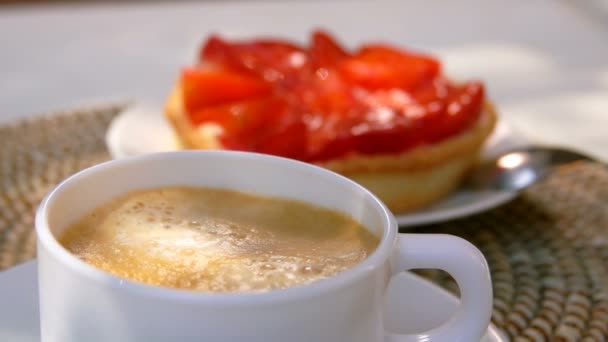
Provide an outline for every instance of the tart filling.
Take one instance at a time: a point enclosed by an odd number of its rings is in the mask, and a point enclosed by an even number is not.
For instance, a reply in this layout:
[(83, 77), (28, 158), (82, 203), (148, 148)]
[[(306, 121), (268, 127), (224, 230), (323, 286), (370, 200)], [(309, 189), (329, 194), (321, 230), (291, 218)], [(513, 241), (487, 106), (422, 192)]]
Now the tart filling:
[[(267, 153), (330, 166), (335, 161), (351, 159), (355, 156), (399, 155), (458, 136), (478, 123), (484, 110), (484, 87), (480, 82), (471, 81), (455, 84), (442, 75), (440, 63), (432, 57), (382, 44), (367, 44), (354, 51), (347, 51), (325, 32), (315, 32), (308, 47), (278, 40), (227, 41), (215, 36), (210, 37), (201, 50), (198, 64), (183, 69), (175, 97), (181, 98), (183, 111), (189, 124), (206, 137), (206, 148), (219, 148)], [(195, 147), (185, 139), (186, 146)]]

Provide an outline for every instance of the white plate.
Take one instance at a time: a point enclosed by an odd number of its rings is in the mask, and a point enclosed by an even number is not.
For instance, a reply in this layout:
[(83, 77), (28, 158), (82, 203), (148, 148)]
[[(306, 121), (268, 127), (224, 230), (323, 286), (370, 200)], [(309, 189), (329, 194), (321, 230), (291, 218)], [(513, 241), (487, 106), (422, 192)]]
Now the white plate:
[[(458, 305), (458, 299), (438, 286), (414, 274), (403, 272), (392, 281), (388, 289), (387, 297), (392, 299), (387, 305), (385, 313), (387, 329), (395, 333), (419, 333), (439, 325), (454, 313)], [(36, 261), (31, 261), (0, 273), (0, 292), (2, 296), (2, 305), (0, 305), (0, 341), (23, 342), (40, 342), (37, 279), (37, 266)], [(507, 342), (506, 337), (494, 326), (490, 325), (486, 335), (480, 342)], [(408, 291), (400, 291), (405, 287)]]
[[(178, 146), (177, 141), (171, 128), (159, 110), (160, 106), (138, 104), (129, 108), (117, 116), (110, 125), (106, 135), (106, 143), (113, 158), (120, 158), (148, 153), (176, 150)], [(470, 192), (458, 190), (440, 202), (430, 207), (420, 211), (408, 214), (396, 216), (398, 222), (401, 227), (435, 223), (466, 216), (490, 209), (505, 203), (516, 197), (517, 193), (492, 191), (480, 192)], [(482, 155), (483, 159), (493, 156), (516, 146), (525, 144), (525, 139), (513, 132), (505, 123), (501, 122), (485, 146)]]

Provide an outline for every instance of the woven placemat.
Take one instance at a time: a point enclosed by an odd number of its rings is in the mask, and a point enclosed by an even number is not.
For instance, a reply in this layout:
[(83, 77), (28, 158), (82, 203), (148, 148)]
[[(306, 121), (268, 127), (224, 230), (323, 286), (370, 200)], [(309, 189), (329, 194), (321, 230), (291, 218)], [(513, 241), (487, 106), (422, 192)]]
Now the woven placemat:
[[(500, 208), (465, 219), (416, 229), (417, 232), (447, 233), (460, 236), (470, 241), (482, 250), (491, 268), (495, 298), (494, 303), (493, 322), (500, 327), (515, 341), (608, 341), (608, 169), (605, 165), (582, 162), (560, 168), (544, 181), (532, 187), (516, 200)], [(437, 271), (425, 271), (421, 273), (457, 293), (457, 286), (445, 273)]]
[[(442, 224), (417, 228), (418, 232), (450, 233), (466, 238), (480, 248), (485, 255), (491, 268), (495, 296), (493, 322), (514, 341), (608, 341), (608, 168), (592, 163), (580, 163), (560, 169), (543, 182), (531, 188), (511, 203), (483, 214)], [(34, 212), (39, 202), (49, 189), (72, 173), (110, 158), (103, 142), (105, 131), (110, 121), (124, 106), (116, 105), (53, 114), (0, 126), (0, 271), (29, 259), (35, 256)], [(420, 271), (421, 274), (457, 293), (457, 288), (449, 276), (439, 271)]]
[(35, 255), (35, 234), (33, 230), (34, 213), (39, 203), (48, 191), (66, 177), (82, 169), (110, 158), (105, 146), (104, 135), (111, 120), (122, 109), (121, 105), (97, 107), (51, 114), (15, 122), (0, 126), (0, 270), (30, 259)]

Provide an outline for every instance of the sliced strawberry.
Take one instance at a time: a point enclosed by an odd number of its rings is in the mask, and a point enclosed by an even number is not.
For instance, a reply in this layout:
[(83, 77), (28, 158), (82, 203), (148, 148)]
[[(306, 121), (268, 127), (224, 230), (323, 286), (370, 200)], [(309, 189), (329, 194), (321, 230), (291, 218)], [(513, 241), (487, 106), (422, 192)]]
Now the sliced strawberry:
[(275, 100), (271, 98), (259, 98), (261, 99), (248, 100), (221, 105), (205, 107), (190, 113), (189, 118), (194, 125), (198, 125), (208, 123), (214, 123), (219, 125), (223, 128), (225, 135), (238, 136), (243, 136), (260, 128), (265, 122), (267, 115), (273, 111), (273, 104)]
[[(467, 127), (478, 118), (482, 111), (483, 107), (485, 90), (482, 83), (477, 81), (470, 81), (459, 87), (458, 90), (447, 105), (447, 119), (448, 125), (454, 125), (459, 131)], [(452, 120), (458, 120), (456, 121), (449, 122)]]
[(307, 99), (302, 99), (301, 101), (311, 112), (328, 114), (333, 113), (346, 112), (352, 109), (356, 106), (351, 87), (344, 80), (338, 72), (332, 69), (323, 69), (322, 74), (316, 73), (311, 81), (306, 85), (314, 95)]
[(269, 84), (259, 79), (249, 76), (223, 70), (207, 70), (200, 68), (186, 68), (182, 73), (181, 84), (184, 102), (187, 111), (192, 112), (208, 106), (213, 106), (230, 102), (259, 97), (269, 94), (272, 90)]
[(289, 42), (281, 40), (256, 40), (249, 42), (227, 42), (213, 35), (206, 43), (201, 52), (201, 60), (218, 64), (225, 68), (237, 71), (249, 71), (269, 81), (276, 81), (292, 75), (301, 71), (304, 66), (308, 63), (307, 55), (303, 49)]
[(292, 120), (278, 119), (283, 122), (267, 122), (267, 125), (257, 133), (257, 142), (254, 148), (256, 152), (280, 156), (302, 160), (306, 158), (307, 138), (307, 132), (305, 124), (301, 120), (299, 115)]
[(400, 88), (406, 90), (410, 90), (423, 81), (428, 80), (434, 77), (439, 73), (440, 67), (439, 63), (435, 60), (429, 57), (402, 52), (389, 47), (375, 45), (364, 47), (358, 53), (344, 61), (340, 68), (346, 79), (353, 83), (368, 89), (381, 89)]
[(210, 36), (201, 49), (199, 55), (199, 61), (203, 62), (211, 62), (220, 65), (224, 66), (228, 65), (233, 57), (232, 56), (231, 46), (225, 41), (216, 35)]
[(313, 33), (311, 46), (309, 52), (313, 69), (314, 72), (319, 68), (330, 68), (335, 66), (342, 60), (347, 57), (347, 53), (328, 33), (321, 31), (317, 31)]
[(353, 125), (359, 115), (353, 112), (347, 113), (334, 112), (332, 113), (325, 113), (317, 116), (319, 125), (309, 129), (308, 154), (310, 160), (328, 160), (340, 157), (353, 150), (353, 141), (351, 131)]
[(484, 90), (483, 85), (479, 82), (468, 82), (461, 86), (453, 88), (444, 104), (444, 111), (434, 123), (432, 129), (428, 129), (426, 134), (429, 142), (439, 141), (449, 136), (459, 133), (471, 125), (479, 116), (482, 110), (484, 98)]
[(352, 152), (367, 154), (398, 153), (421, 144), (433, 143), (460, 132), (474, 123), (483, 107), (483, 86), (477, 82), (470, 82), (460, 86), (455, 85), (440, 75), (440, 65), (435, 59), (382, 45), (366, 45), (354, 55), (344, 50), (329, 34), (320, 31), (313, 34), (309, 51), (282, 40), (262, 40), (227, 42), (216, 36), (210, 38), (201, 51), (201, 60), (212, 67), (185, 70), (182, 76), (185, 104), (193, 124), (215, 123), (224, 128), (220, 138), (226, 148), (260, 152), (309, 161), (319, 161), (340, 158)]
[(424, 81), (411, 91), (411, 96), (416, 99), (417, 102), (423, 104), (427, 104), (431, 102), (438, 101), (442, 102), (457, 88), (443, 77), (439, 77), (441, 76)]

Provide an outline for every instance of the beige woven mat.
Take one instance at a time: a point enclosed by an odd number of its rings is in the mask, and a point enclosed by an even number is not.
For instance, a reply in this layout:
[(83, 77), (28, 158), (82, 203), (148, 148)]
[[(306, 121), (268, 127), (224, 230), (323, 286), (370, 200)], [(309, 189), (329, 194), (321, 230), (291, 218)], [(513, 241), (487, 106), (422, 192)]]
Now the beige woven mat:
[[(483, 251), (491, 268), (495, 295), (493, 322), (507, 333), (513, 341), (608, 341), (608, 169), (598, 164), (585, 163), (561, 169), (544, 182), (532, 188), (512, 203), (480, 215), (439, 225), (417, 228), (419, 232), (443, 232), (461, 236), (472, 242)], [(70, 174), (109, 158), (103, 139), (108, 124), (120, 109), (119, 105), (54, 114), (0, 126), (0, 270), (30, 259), (35, 256), (35, 237), (33, 229), (34, 212), (39, 202), (49, 189)], [(457, 293), (456, 287), (448, 276), (438, 271), (422, 271), (421, 273)]]
[[(599, 342), (608, 340), (608, 168), (600, 164), (582, 163), (561, 168), (541, 184), (533, 186), (519, 198), (507, 205), (480, 215), (439, 225), (417, 229), (418, 232), (451, 233), (466, 238), (482, 250), (491, 268), (495, 300), (494, 305), (493, 322), (516, 341), (590, 341)], [(455, 285), (444, 272), (424, 271), (424, 275), (457, 292)]]

